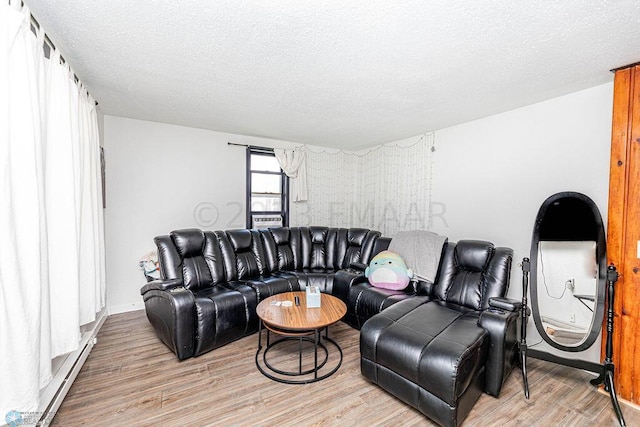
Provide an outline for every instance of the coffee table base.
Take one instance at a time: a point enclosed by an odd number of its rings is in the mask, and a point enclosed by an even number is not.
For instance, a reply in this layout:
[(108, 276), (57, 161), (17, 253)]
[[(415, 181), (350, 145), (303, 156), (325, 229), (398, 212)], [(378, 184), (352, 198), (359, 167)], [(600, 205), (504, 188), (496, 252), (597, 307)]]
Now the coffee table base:
[[(264, 376), (278, 382), (288, 384), (307, 384), (316, 382), (327, 378), (334, 374), (340, 367), (343, 359), (343, 354), (339, 345), (332, 339), (328, 335), (328, 327), (305, 331), (297, 331), (281, 330), (265, 325), (260, 321), (258, 337), (258, 349), (255, 356), (255, 362), (258, 369)], [(276, 368), (268, 361), (267, 356), (268, 352), (276, 346), (290, 341), (298, 341), (298, 370), (294, 371), (289, 371)], [(314, 343), (313, 349), (314, 365), (311, 369), (302, 370), (303, 341)], [(320, 374), (320, 370), (327, 364), (329, 357), (329, 348), (324, 344), (328, 344), (338, 350), (339, 355), (339, 359), (335, 367), (328, 372)], [(263, 352), (262, 337), (262, 328), (266, 329), (267, 341)], [(271, 331), (283, 337), (271, 342), (270, 337)], [(323, 360), (319, 362), (318, 357), (318, 350), (321, 349), (324, 354)], [(304, 376), (312, 376), (311, 378), (297, 379), (288, 379), (287, 377), (301, 377)], [(286, 377), (284, 378), (276, 376), (275, 373)], [(260, 363), (260, 358), (264, 364), (264, 369)], [(322, 334), (323, 328), (325, 332), (324, 337)]]

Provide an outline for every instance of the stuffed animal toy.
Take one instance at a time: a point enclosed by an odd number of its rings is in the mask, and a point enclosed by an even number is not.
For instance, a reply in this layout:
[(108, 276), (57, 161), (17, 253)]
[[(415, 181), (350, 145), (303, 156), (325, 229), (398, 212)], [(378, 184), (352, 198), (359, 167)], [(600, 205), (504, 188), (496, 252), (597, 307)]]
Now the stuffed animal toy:
[(406, 288), (413, 276), (413, 272), (399, 255), (390, 251), (382, 251), (375, 256), (371, 261), (369, 265), (365, 270), (365, 276), (372, 286), (392, 290), (401, 290)]

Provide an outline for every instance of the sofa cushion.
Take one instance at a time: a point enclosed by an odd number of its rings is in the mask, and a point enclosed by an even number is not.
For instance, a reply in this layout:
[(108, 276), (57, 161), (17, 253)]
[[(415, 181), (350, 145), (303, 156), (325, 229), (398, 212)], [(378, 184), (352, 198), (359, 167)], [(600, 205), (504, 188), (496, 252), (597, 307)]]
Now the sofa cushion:
[(474, 272), (482, 272), (486, 269), (494, 251), (493, 245), (488, 242), (465, 240), (458, 242), (455, 253), (455, 261), (459, 269)]
[(204, 246), (204, 233), (198, 229), (187, 229), (170, 232), (170, 234), (176, 248), (182, 258), (189, 258), (202, 255), (202, 250)]
[(264, 244), (265, 257), (270, 272), (289, 270), (294, 269), (294, 258), (290, 240), (290, 230), (286, 227), (280, 227), (276, 228), (271, 228), (267, 230), (260, 230), (260, 234)]
[(182, 274), (184, 287), (191, 290), (196, 290), (211, 286), (213, 280), (210, 272), (203, 255), (205, 242), (204, 235), (200, 230), (185, 230), (180, 232), (172, 232), (171, 235), (177, 250), (182, 258)]
[(182, 259), (176, 248), (170, 235), (165, 235), (161, 236), (154, 237), (154, 243), (156, 244), (158, 255), (158, 260), (160, 268), (160, 275), (162, 279), (182, 279), (182, 268), (181, 270)]
[(194, 355), (198, 355), (226, 344), (254, 331), (257, 324), (255, 312), (257, 304), (254, 294), (250, 292), (243, 292), (229, 289), (221, 285), (194, 291), (196, 311), (196, 333), (197, 337)]
[(332, 270), (318, 268), (316, 269), (302, 269), (298, 271), (285, 271), (284, 273), (295, 276), (298, 280), (301, 290), (309, 286), (314, 286), (319, 288), (323, 293), (332, 293), (335, 272)]
[(216, 231), (215, 233), (223, 256), (226, 281), (253, 278), (270, 273), (265, 257), (264, 248), (260, 234), (257, 230), (244, 230)]
[[(486, 359), (488, 342), (486, 331), (477, 325), (477, 320), (440, 304), (428, 302), (410, 310), (399, 318), (385, 323), (381, 328), (374, 322), (362, 329), (362, 343), (373, 343), (366, 335), (375, 335), (373, 349), (362, 350), (363, 356), (368, 353), (375, 363), (392, 371), (421, 387), (450, 405), (455, 407), (457, 402), (483, 367)], [(376, 320), (385, 316), (384, 312), (376, 316)]]
[(369, 283), (365, 282), (356, 284), (350, 287), (347, 302), (347, 322), (358, 329), (371, 317), (379, 313), (383, 310), (398, 302), (412, 297), (414, 294), (411, 289), (399, 290), (392, 290), (373, 287)]
[(286, 292), (299, 291), (300, 289), (299, 283), (297, 277), (289, 275), (264, 275), (253, 278), (240, 280), (240, 282), (245, 283), (255, 290), (258, 302), (259, 302), (271, 296)]
[[(331, 249), (335, 246), (335, 229), (331, 230), (327, 227), (299, 227), (296, 234), (292, 234), (292, 247), (294, 256), (299, 256), (295, 263), (296, 270), (309, 269), (333, 269), (333, 253)], [(332, 255), (331, 257), (327, 257), (328, 253)]]
[(437, 281), (433, 288), (433, 296), (437, 299), (476, 310), (481, 310), (489, 308), (489, 298), (506, 295), (509, 280), (513, 251), (507, 248), (497, 248), (490, 242), (467, 240), (461, 240), (456, 244), (448, 243), (445, 248)]
[[(365, 247), (369, 242), (368, 238), (371, 230), (363, 229), (353, 228), (346, 230), (346, 248), (344, 256), (337, 258), (337, 262), (340, 268), (348, 268), (351, 262), (360, 262), (363, 260), (363, 256), (369, 248)], [(338, 252), (337, 257), (341, 256)]]
[(265, 269), (260, 256), (262, 252), (259, 235), (255, 231), (249, 230), (231, 230), (226, 232), (233, 251), (233, 256), (235, 256), (235, 264), (238, 279), (251, 278), (259, 276), (265, 272)]

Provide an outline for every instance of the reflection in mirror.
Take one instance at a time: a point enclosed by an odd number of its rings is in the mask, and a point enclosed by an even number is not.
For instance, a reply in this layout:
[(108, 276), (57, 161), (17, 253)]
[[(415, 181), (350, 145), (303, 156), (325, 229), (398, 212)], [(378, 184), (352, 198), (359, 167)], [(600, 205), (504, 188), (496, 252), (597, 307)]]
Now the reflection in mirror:
[(540, 207), (535, 223), (531, 247), (531, 303), (535, 325), (543, 340), (552, 346), (563, 351), (578, 352), (589, 348), (597, 339), (600, 334), (604, 311), (604, 296), (606, 281), (606, 247), (604, 227), (598, 208), (592, 200), (581, 193), (563, 192), (549, 197)]
[(540, 241), (538, 247), (538, 304), (541, 322), (546, 333), (553, 341), (566, 346), (577, 346), (585, 340), (593, 326), (597, 285), (596, 241)]

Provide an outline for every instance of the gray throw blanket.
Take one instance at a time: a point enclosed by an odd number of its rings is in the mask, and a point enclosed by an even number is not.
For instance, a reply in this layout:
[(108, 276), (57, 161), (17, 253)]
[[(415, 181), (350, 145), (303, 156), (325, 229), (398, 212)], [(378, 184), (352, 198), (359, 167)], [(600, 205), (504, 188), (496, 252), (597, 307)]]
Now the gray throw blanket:
[(414, 278), (432, 283), (434, 283), (442, 252), (443, 246), (446, 242), (447, 238), (426, 230), (399, 231), (391, 241), (388, 250), (399, 254), (404, 260), (408, 267), (412, 269), (414, 273)]

